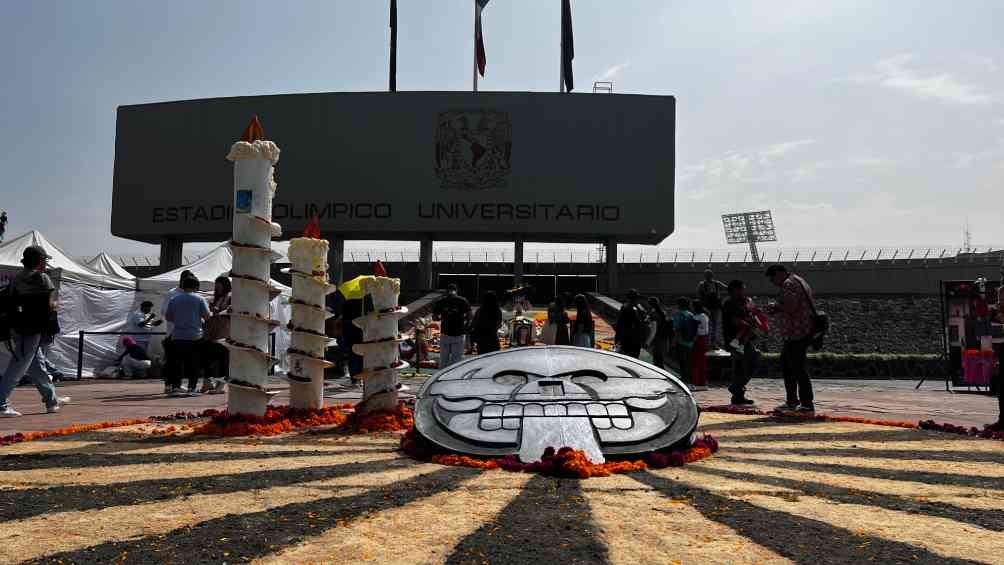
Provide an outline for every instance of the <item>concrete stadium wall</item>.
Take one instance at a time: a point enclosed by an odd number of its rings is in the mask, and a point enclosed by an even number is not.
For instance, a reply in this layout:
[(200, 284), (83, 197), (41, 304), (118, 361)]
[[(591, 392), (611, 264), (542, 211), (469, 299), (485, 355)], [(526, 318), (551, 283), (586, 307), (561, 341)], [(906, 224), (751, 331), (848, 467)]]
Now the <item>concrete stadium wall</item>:
[[(1002, 258), (1001, 253), (977, 256), (925, 261), (919, 259), (857, 262), (802, 262), (786, 265), (791, 269), (805, 276), (819, 295), (881, 295), (886, 294), (937, 295), (939, 280), (972, 280), (981, 275), (991, 279), (999, 278)], [(636, 288), (643, 294), (674, 295), (693, 295), (707, 263), (623, 263), (619, 265), (619, 289), (605, 289), (606, 267), (601, 264), (567, 263), (526, 263), (523, 271), (530, 278), (535, 275), (595, 275), (601, 292), (618, 295), (628, 288)], [(766, 265), (746, 263), (718, 263), (710, 265), (720, 280), (743, 279), (752, 294), (765, 295), (777, 292), (762, 275)], [(512, 263), (458, 262), (434, 263), (435, 281), (439, 281), (439, 275), (456, 274), (512, 274)], [(390, 274), (401, 279), (405, 290), (428, 290), (418, 288), (419, 264), (412, 262), (393, 262), (384, 264)], [(344, 271), (346, 279), (373, 272), (370, 262), (345, 263)], [(138, 276), (154, 275), (152, 267), (139, 269), (129, 268)], [(276, 268), (273, 276), (280, 280), (286, 279)]]

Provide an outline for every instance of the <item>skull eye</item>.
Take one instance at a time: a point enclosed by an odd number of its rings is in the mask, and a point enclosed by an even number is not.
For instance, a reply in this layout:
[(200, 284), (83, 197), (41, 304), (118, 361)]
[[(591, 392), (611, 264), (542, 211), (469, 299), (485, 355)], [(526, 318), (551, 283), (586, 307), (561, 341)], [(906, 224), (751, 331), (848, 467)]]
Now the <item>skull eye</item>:
[(501, 385), (514, 386), (520, 386), (527, 383), (529, 379), (526, 374), (514, 372), (505, 372), (497, 374), (493, 378), (494, 382)]

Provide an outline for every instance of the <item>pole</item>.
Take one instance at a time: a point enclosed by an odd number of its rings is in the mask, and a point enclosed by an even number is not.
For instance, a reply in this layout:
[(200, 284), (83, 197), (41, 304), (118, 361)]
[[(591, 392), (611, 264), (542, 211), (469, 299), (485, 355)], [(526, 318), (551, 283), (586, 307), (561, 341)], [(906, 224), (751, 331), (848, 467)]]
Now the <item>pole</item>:
[(478, 12), (477, 0), (473, 0), (474, 11), (473, 48), (472, 52), (473, 54), (472, 61), (473, 59), (473, 92), (478, 92), (478, 75), (477, 52), (477, 38)]
[(390, 45), (389, 80), (389, 91), (396, 92), (397, 35), (397, 0), (390, 0), (390, 26), (391, 30)]

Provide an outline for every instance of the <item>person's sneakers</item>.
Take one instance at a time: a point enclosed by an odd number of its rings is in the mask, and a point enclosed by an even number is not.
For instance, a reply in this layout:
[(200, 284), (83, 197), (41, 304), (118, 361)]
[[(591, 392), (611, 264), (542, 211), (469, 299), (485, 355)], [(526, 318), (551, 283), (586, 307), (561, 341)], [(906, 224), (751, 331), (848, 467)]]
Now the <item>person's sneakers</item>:
[(741, 343), (740, 343), (738, 339), (733, 339), (728, 345), (729, 348), (735, 351), (740, 352), (741, 352), (743, 348)]
[(734, 406), (750, 406), (757, 404), (753, 400), (743, 397), (733, 397), (730, 404)]
[(23, 415), (21, 413), (8, 406), (0, 410), (0, 417), (6, 418), (19, 417)]
[(188, 396), (188, 390), (183, 386), (178, 386), (180, 387), (175, 387), (170, 390), (169, 396), (174, 397), (184, 397)]
[(792, 404), (784, 403), (774, 408), (774, 411), (783, 413), (788, 412), (793, 412), (798, 409), (798, 405)]
[(814, 406), (810, 405), (799, 405), (795, 411), (801, 414), (814, 414), (815, 412)]
[(69, 403), (71, 399), (70, 397), (56, 397), (56, 404), (52, 405), (46, 406), (46, 413), (55, 413), (60, 411), (62, 405)]
[(224, 394), (226, 391), (226, 380), (222, 379), (215, 379), (212, 388), (208, 392), (208, 394)]
[(171, 395), (173, 391), (173, 387), (169, 384), (165, 384), (164, 389), (164, 394), (167, 395)]

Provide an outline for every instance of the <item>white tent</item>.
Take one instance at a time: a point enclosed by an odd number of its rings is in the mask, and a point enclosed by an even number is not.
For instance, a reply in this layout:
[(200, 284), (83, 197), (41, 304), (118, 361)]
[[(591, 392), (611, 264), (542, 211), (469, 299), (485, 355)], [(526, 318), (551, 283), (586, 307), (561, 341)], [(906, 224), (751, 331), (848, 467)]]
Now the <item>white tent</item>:
[(136, 277), (130, 273), (105, 252), (101, 252), (85, 264), (90, 269), (103, 274), (114, 276), (124, 279), (132, 280)]
[[(134, 281), (98, 272), (73, 260), (68, 254), (38, 231), (31, 231), (0, 245), (0, 269), (9, 276), (22, 268), (20, 263), (25, 247), (39, 244), (52, 258), (49, 262), (59, 288), (58, 296), (60, 303), (59, 318), (61, 330), (50, 350), (50, 360), (68, 377), (76, 371), (79, 330), (92, 332), (121, 331), (128, 313), (134, 307), (136, 296)], [(84, 340), (83, 355), (83, 371), (89, 375), (115, 360), (117, 335), (87, 335)], [(9, 359), (5, 348), (0, 348), (0, 368), (5, 368)]]
[(135, 284), (130, 277), (124, 278), (96, 271), (85, 265), (74, 260), (58, 246), (49, 240), (40, 232), (33, 230), (0, 245), (0, 266), (20, 268), (24, 249), (34, 244), (40, 246), (53, 258), (49, 260), (49, 267), (53, 269), (61, 269), (61, 281), (82, 284), (100, 288), (131, 290), (135, 289)]

